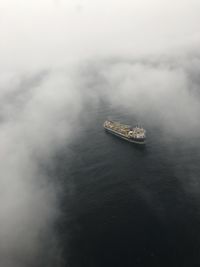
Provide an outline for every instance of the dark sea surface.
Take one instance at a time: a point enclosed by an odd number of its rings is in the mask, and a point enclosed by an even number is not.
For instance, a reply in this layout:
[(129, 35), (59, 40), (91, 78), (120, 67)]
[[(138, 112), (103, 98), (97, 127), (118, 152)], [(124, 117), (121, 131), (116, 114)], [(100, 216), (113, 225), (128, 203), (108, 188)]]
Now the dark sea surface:
[(169, 136), (162, 130), (153, 126), (151, 121), (146, 122), (144, 126), (147, 131), (147, 143), (145, 147), (134, 145), (105, 132), (102, 127), (104, 120), (109, 116), (122, 122), (134, 124), (136, 120), (134, 116), (123, 110), (105, 104), (91, 110), (90, 121), (77, 127), (78, 134), (71, 144), (57, 157), (55, 171), (63, 190), (61, 203), (63, 215), (59, 225), (59, 236), (63, 257), (66, 262), (65, 266), (76, 267), (91, 267), (160, 266), (188, 266), (200, 266), (200, 157), (200, 138), (181, 138), (173, 136)]

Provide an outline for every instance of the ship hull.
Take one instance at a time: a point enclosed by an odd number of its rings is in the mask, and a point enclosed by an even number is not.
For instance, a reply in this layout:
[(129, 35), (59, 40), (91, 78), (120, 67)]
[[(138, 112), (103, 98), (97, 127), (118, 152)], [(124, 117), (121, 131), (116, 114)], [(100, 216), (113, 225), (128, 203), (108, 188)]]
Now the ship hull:
[(104, 129), (108, 132), (120, 138), (132, 143), (143, 145), (145, 144), (145, 139), (138, 139), (140, 140), (132, 138), (128, 138), (122, 134), (116, 131), (111, 129), (104, 126)]

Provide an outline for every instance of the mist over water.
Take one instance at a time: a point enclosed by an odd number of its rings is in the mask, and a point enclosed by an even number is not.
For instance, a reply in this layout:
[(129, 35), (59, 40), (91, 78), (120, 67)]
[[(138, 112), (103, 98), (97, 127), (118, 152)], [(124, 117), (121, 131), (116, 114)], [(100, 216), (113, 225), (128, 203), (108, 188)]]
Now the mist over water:
[[(93, 109), (93, 117), (89, 126), (82, 130), (80, 138), (70, 145), (71, 153), (64, 151), (56, 162), (56, 170), (64, 184), (66, 172), (74, 183), (73, 194), (64, 197), (64, 209), (70, 216), (71, 220), (61, 226), (61, 239), (69, 253), (69, 262), (71, 266), (181, 266), (194, 266), (199, 264), (199, 245), (200, 241), (199, 228), (199, 171), (198, 162), (200, 157), (198, 138), (188, 140), (179, 138), (167, 139), (161, 130), (153, 128), (151, 124), (145, 125), (148, 135), (146, 147), (142, 148), (128, 143), (104, 132), (102, 128), (102, 123), (108, 114), (121, 121), (137, 119), (130, 114), (126, 113), (124, 109), (115, 108), (104, 103)], [(66, 225), (71, 235), (64, 234)], [(70, 204), (66, 206), (66, 200)]]
[[(199, 219), (199, 169), (198, 165), (199, 155), (199, 82), (197, 73), (199, 68), (199, 57), (191, 58), (188, 54), (178, 60), (166, 55), (162, 61), (156, 57), (144, 59), (110, 59), (85, 63), (70, 70), (43, 71), (32, 75), (25, 74), (20, 76), (13, 74), (2, 76), (1, 83), (1, 157), (3, 163), (1, 169), (1, 254), (0, 261), (5, 266), (91, 266), (133, 266), (146, 266), (147, 263), (158, 266), (166, 264), (176, 266), (185, 262), (189, 263), (193, 254), (193, 264), (199, 263), (198, 249), (199, 243), (198, 227)], [(108, 117), (130, 124), (142, 123), (147, 131), (147, 145), (143, 150), (103, 133), (102, 125), (104, 120)]]
[[(199, 164), (200, 98), (199, 89), (200, 85), (199, 22), (199, 3), (195, 0), (176, 0), (171, 3), (159, 0), (122, 2), (109, 0), (95, 1), (57, 1), (43, 0), (38, 3), (34, 1), (24, 1), (2, 0), (0, 4), (0, 30), (1, 34), (0, 51), (0, 192), (0, 265), (5, 267), (74, 266), (194, 266), (200, 264), (199, 207)], [(107, 134), (103, 131), (102, 125), (107, 116), (128, 124), (141, 123), (147, 131), (147, 145), (142, 149)]]

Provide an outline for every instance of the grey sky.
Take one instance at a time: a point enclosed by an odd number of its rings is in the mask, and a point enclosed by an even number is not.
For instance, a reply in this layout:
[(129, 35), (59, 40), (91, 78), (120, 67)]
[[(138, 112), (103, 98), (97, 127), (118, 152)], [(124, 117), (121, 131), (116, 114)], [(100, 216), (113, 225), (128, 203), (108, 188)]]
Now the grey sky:
[(16, 69), (22, 68), (37, 69), (40, 67), (53, 67), (67, 64), (72, 61), (84, 59), (89, 57), (119, 55), (135, 55), (154, 52), (158, 53), (171, 49), (175, 46), (190, 45), (199, 41), (199, 28), (200, 20), (199, 16), (200, 4), (198, 0), (176, 0), (172, 1), (160, 0), (128, 0), (124, 1), (108, 0), (95, 1), (89, 0), (81, 1), (63, 0), (57, 1), (43, 0), (39, 1), (23, 0), (1, 0), (0, 5), (0, 27), (1, 41), (0, 46), (1, 68)]

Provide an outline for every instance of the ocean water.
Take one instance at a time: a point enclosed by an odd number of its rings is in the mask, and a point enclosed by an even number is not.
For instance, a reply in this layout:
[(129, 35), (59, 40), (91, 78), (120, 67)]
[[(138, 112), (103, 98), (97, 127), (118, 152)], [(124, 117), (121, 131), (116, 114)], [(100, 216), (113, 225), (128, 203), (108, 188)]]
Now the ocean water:
[(126, 123), (134, 123), (137, 119), (127, 112), (105, 105), (91, 111), (92, 115), (89, 122), (80, 125), (79, 133), (70, 145), (58, 156), (55, 164), (56, 173), (63, 190), (61, 205), (63, 214), (58, 227), (60, 243), (65, 266), (78, 267), (157, 266), (200, 266), (200, 158), (200, 140), (174, 137), (166, 138), (165, 133), (152, 126), (151, 121), (144, 126), (147, 131), (147, 143), (145, 147), (134, 145), (105, 132), (102, 127), (103, 121), (109, 116)]

